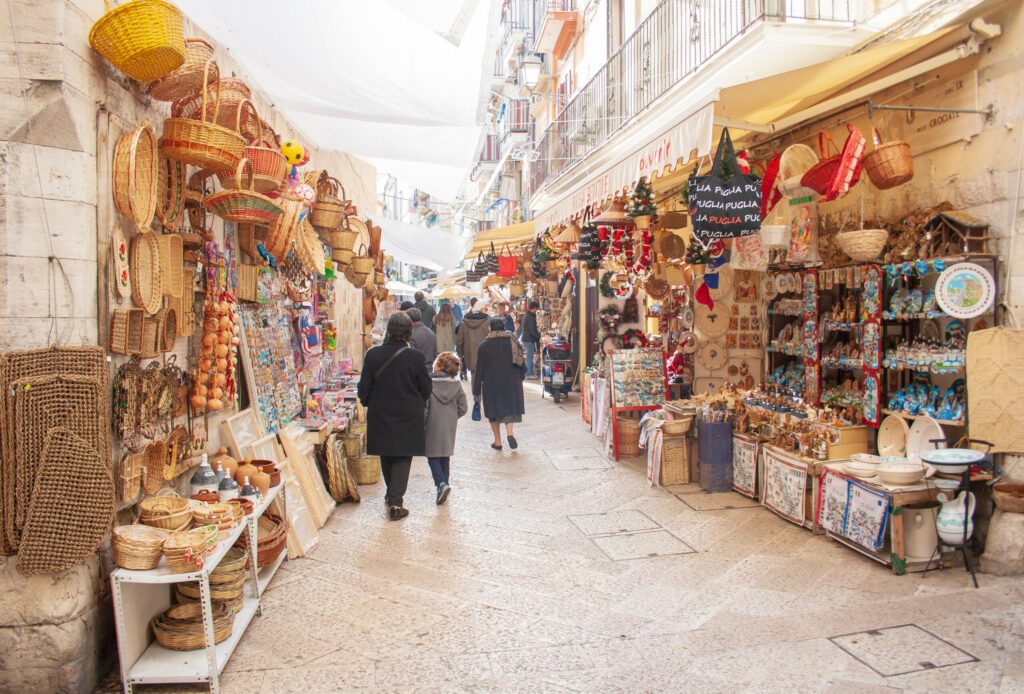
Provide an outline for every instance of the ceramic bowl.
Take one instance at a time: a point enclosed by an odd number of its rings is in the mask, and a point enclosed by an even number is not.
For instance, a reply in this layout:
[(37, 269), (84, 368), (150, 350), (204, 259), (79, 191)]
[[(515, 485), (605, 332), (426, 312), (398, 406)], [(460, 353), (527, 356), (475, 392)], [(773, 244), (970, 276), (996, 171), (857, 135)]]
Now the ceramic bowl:
[(926, 469), (923, 465), (914, 463), (888, 463), (877, 466), (877, 473), (882, 482), (892, 485), (911, 485), (921, 480), (925, 475)]
[(858, 463), (869, 465), (876, 465), (882, 463), (884, 459), (880, 456), (864, 453), (855, 453), (850, 456), (851, 460)]
[(941, 472), (945, 474), (958, 474), (966, 471), (970, 466), (979, 462), (985, 458), (984, 453), (970, 449), (948, 448), (921, 452), (921, 459), (934, 466)]
[(946, 492), (954, 492), (959, 488), (960, 482), (959, 480), (951, 480), (937, 477), (932, 479), (932, 484), (941, 491)]
[(878, 465), (870, 463), (860, 462), (851, 462), (845, 464), (845, 471), (851, 475), (860, 478), (867, 478), (874, 477), (877, 473), (878, 469)]

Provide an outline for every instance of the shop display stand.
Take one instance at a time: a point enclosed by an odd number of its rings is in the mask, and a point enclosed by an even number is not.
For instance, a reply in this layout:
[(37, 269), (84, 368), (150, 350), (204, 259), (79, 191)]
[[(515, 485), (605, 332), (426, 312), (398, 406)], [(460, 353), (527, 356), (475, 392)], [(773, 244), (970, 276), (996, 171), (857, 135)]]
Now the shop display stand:
[[(117, 568), (111, 575), (111, 582), (123, 689), (126, 694), (131, 694), (134, 685), (208, 682), (212, 693), (219, 692), (219, 676), (254, 616), (261, 613), (260, 597), (288, 553), (283, 550), (275, 563), (257, 569), (258, 520), (276, 498), (280, 497), (283, 517), (287, 518), (283, 484), (279, 484), (257, 503), (253, 511), (219, 543), (214, 552), (207, 557), (202, 570), (186, 573), (171, 573), (163, 559), (157, 568), (143, 572)], [(242, 607), (236, 615), (231, 636), (220, 644), (214, 644), (209, 575), (243, 533), (248, 533), (250, 564), (248, 585), (250, 594), (244, 596)], [(178, 651), (165, 648), (153, 639), (149, 625), (152, 620), (171, 605), (171, 584), (198, 581), (207, 645), (205, 649)]]

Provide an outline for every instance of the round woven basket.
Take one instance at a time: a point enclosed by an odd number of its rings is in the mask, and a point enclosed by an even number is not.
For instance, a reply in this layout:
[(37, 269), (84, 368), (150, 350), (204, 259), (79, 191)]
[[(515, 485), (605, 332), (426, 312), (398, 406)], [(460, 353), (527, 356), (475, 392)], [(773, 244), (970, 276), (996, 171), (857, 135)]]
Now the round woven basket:
[[(234, 175), (235, 187), (223, 190), (207, 197), (203, 205), (218, 216), (228, 221), (239, 223), (268, 224), (285, 211), (277, 202), (255, 190), (253, 167), (248, 159), (242, 158), (236, 168)], [(248, 175), (243, 184), (243, 172)]]
[(162, 530), (144, 525), (126, 525), (115, 527), (112, 532), (112, 546), (114, 563), (121, 568), (136, 570), (147, 570), (155, 568), (159, 563), (161, 557), (163, 544), (169, 533)]
[(304, 205), (301, 199), (288, 195), (282, 195), (279, 204), (283, 209), (283, 213), (275, 217), (269, 225), (266, 237), (265, 247), (268, 253), (282, 263), (291, 248), (294, 235), (299, 223), (299, 219)]
[(358, 485), (366, 485), (375, 484), (380, 481), (382, 474), (380, 464), (380, 458), (377, 456), (357, 456), (348, 458), (349, 468), (355, 480)]
[(359, 247), (359, 249), (349, 264), (357, 273), (364, 274), (372, 273), (375, 268), (375, 261), (374, 256), (370, 255), (365, 245)]
[(177, 530), (184, 524), (191, 524), (192, 510), (188, 500), (174, 496), (155, 496), (142, 500), (139, 505), (140, 521), (145, 525), (166, 530)]
[[(247, 140), (234, 129), (220, 125), (216, 121), (221, 112), (220, 92), (218, 90), (212, 116), (205, 107), (200, 110), (201, 119), (182, 117), (172, 117), (164, 121), (163, 133), (159, 141), (160, 151), (170, 158), (213, 172), (234, 170), (244, 155)], [(212, 61), (208, 61), (204, 68), (204, 77), (200, 103), (207, 104), (209, 89), (209, 77)], [(236, 117), (241, 118), (242, 109), (238, 109)]]
[[(155, 618), (151, 624), (157, 642), (165, 648), (180, 651), (201, 649), (206, 646), (205, 628), (202, 617), (203, 608), (198, 601), (177, 605)], [(216, 603), (211, 606), (214, 638), (215, 643), (221, 643), (231, 636), (234, 623), (234, 612), (222, 603)]]
[(190, 97), (175, 102), (172, 106), (172, 116), (202, 120), (205, 113), (207, 120), (226, 128), (233, 130), (242, 136), (247, 143), (259, 137), (261, 122), (255, 110), (239, 110), (241, 103), (252, 98), (251, 90), (243, 80), (235, 77), (223, 77), (218, 80), (211, 78), (209, 82), (211, 92), (217, 95), (219, 110), (212, 104), (208, 102), (203, 107), (203, 101), (195, 91)]
[[(903, 184), (911, 180), (914, 175), (913, 159), (910, 145), (903, 141), (891, 141), (887, 143), (878, 143), (872, 152), (864, 157), (863, 166), (873, 184), (880, 189), (889, 189)], [(880, 141), (880, 137), (875, 129), (876, 142)]]
[[(265, 135), (263, 125), (250, 101), (246, 99), (239, 103), (237, 107), (251, 114), (251, 120), (256, 123), (258, 134), (245, 149), (245, 157), (251, 162), (253, 174), (253, 189), (257, 192), (266, 194), (279, 190), (288, 174), (289, 168), (287, 160), (272, 139), (273, 131)], [(219, 176), (222, 188), (230, 188), (235, 179), (228, 172), (220, 172)], [(238, 123), (240, 128), (243, 120), (239, 113)]]
[(113, 186), (115, 205), (119, 212), (129, 218), (139, 231), (148, 230), (156, 209), (158, 182), (158, 154), (155, 132), (152, 125), (145, 123), (135, 130), (124, 133), (119, 139), (115, 147), (112, 165)]
[(91, 28), (89, 35), (89, 44), (105, 59), (128, 76), (140, 82), (149, 82), (166, 76), (178, 69), (184, 62), (186, 49), (183, 28), (183, 17), (180, 11), (172, 4), (163, 0), (135, 0), (111, 9), (109, 0), (104, 0), (106, 11)]
[(670, 420), (665, 420), (662, 424), (661, 429), (664, 435), (681, 435), (687, 433), (692, 425), (693, 416)]
[(802, 176), (819, 161), (818, 156), (811, 148), (803, 144), (795, 144), (786, 148), (780, 158), (777, 187), (782, 194), (791, 197), (803, 197), (809, 195), (813, 195), (815, 191), (801, 185)]
[[(162, 101), (173, 101), (189, 97), (200, 92), (202, 88), (203, 70), (206, 63), (214, 59), (214, 47), (206, 40), (194, 37), (185, 39), (185, 55), (183, 64), (168, 75), (146, 84), (144, 89), (152, 98)], [(219, 70), (216, 65), (212, 80), (219, 80)]]
[(835, 237), (836, 245), (851, 259), (859, 262), (875, 260), (883, 250), (888, 239), (888, 232), (884, 229), (865, 229), (837, 233)]
[(132, 301), (137, 307), (141, 308), (148, 314), (153, 314), (160, 309), (162, 302), (162, 285), (159, 244), (155, 232), (144, 232), (136, 235), (131, 242), (129, 258)]
[[(819, 143), (823, 157), (805, 172), (800, 179), (800, 186), (808, 188), (821, 195), (825, 194), (841, 163), (841, 154), (829, 134), (823, 131), (819, 137)], [(828, 149), (832, 152), (829, 156), (825, 157), (826, 141)]]

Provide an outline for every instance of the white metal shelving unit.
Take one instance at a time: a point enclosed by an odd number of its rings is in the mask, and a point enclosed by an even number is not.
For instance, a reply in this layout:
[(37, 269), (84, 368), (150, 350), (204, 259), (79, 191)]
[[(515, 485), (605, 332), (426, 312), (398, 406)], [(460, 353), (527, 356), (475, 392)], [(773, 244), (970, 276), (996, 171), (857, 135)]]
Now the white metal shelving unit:
[[(122, 682), (125, 694), (131, 694), (134, 685), (208, 682), (212, 693), (219, 693), (219, 676), (254, 616), (261, 613), (260, 597), (287, 556), (285, 548), (274, 562), (262, 568), (257, 568), (258, 520), (274, 500), (280, 496), (283, 508), (285, 503), (283, 480), (257, 503), (252, 512), (220, 542), (213, 553), (207, 557), (202, 570), (186, 573), (171, 573), (163, 559), (157, 568), (145, 571), (117, 569), (111, 575)], [(231, 636), (220, 644), (214, 644), (209, 574), (244, 532), (249, 533), (250, 569), (247, 594), (244, 598), (242, 607), (236, 615)], [(172, 605), (171, 585), (184, 582), (199, 582), (207, 646), (204, 650), (178, 651), (165, 648), (155, 641), (150, 629), (150, 621)], [(286, 507), (283, 514), (287, 518)]]

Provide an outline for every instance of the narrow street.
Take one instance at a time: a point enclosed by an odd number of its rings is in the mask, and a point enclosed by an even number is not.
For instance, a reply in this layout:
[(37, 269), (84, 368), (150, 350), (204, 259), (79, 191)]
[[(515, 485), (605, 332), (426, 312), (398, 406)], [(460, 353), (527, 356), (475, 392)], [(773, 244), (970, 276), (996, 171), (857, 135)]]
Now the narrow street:
[(310, 558), (287, 562), (264, 597), (264, 615), (253, 622), (221, 680), (225, 692), (425, 691), (522, 692), (786, 691), (791, 692), (938, 691), (1024, 691), (1024, 610), (1020, 580), (981, 575), (975, 591), (962, 569), (900, 577), (848, 549), (791, 525), (738, 494), (704, 494), (694, 485), (663, 489), (648, 487), (640, 459), (616, 465), (602, 455), (599, 444), (580, 424), (578, 395), (559, 405), (541, 400), (535, 383), (527, 382), (527, 412), (516, 451), (491, 452), (487, 423), (461, 422), (452, 471), (453, 494), (446, 506), (436, 507), (427, 463), (417, 458), (406, 503), (412, 514), (402, 523), (385, 519), (381, 485), (361, 488), (363, 503), (338, 506)]

